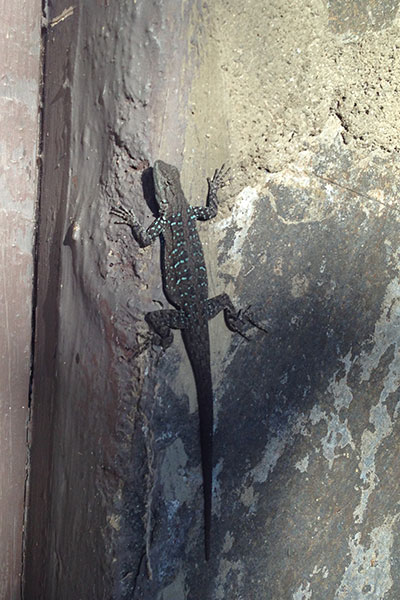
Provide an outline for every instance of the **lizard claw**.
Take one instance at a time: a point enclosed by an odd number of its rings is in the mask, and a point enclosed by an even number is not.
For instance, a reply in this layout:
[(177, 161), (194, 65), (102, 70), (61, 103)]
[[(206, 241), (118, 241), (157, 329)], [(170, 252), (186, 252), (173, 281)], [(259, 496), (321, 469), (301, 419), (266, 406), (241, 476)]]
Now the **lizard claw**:
[(239, 334), (247, 340), (250, 341), (252, 338), (247, 335), (247, 331), (250, 326), (254, 326), (266, 333), (269, 333), (269, 331), (257, 322), (251, 309), (251, 304), (247, 308), (236, 313), (227, 312), (226, 317), (226, 321), (229, 328), (233, 331)]
[[(130, 362), (135, 359), (148, 349), (151, 343), (151, 337), (149, 336), (145, 336), (145, 338), (143, 342), (136, 345), (134, 348), (130, 353), (128, 360), (128, 362)], [(128, 350), (130, 349), (126, 348), (124, 349)]]
[(230, 168), (225, 169), (225, 163), (218, 169), (216, 169), (212, 178), (213, 179), (207, 178), (208, 185), (211, 192), (217, 192), (218, 189), (224, 185), (228, 175), (230, 171)]
[(234, 332), (239, 334), (247, 340), (250, 341), (250, 338), (246, 335), (245, 331), (246, 323), (243, 319), (241, 315), (241, 311), (234, 313), (226, 311), (225, 316), (226, 322), (229, 329)]
[(265, 333), (269, 333), (269, 330), (259, 323), (255, 318), (251, 305), (250, 304), (247, 308), (239, 312), (239, 317), (246, 320), (249, 323)]
[(137, 357), (148, 349), (150, 345), (151, 341), (150, 339), (146, 339), (144, 342), (137, 347), (133, 354), (133, 358), (135, 358)]
[(217, 174), (217, 175), (221, 182), (221, 185), (225, 185), (227, 181), (230, 181), (231, 179), (229, 176), (231, 169), (230, 167), (225, 168), (225, 163), (224, 163), (219, 170)]

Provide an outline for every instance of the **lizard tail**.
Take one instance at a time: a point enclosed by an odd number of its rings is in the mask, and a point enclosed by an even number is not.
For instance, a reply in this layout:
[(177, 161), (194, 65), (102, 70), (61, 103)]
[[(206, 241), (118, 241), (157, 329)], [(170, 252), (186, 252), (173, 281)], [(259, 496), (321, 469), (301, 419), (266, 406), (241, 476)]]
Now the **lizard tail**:
[(210, 554), (210, 544), (212, 512), (212, 473), (213, 451), (213, 396), (210, 361), (209, 356), (209, 344), (208, 327), (206, 323), (199, 336), (193, 335), (193, 332), (183, 330), (182, 333), (186, 348), (192, 367), (196, 385), (199, 416), (200, 436), (201, 458), (203, 482), (204, 508), (204, 533), (205, 555), (206, 560), (209, 560)]
[(200, 433), (202, 468), (203, 484), (204, 506), (204, 528), (205, 558), (209, 561), (210, 553), (210, 540), (211, 530), (212, 508), (212, 467), (213, 445), (213, 419), (212, 390), (211, 395), (206, 400), (203, 394), (199, 400), (199, 411)]

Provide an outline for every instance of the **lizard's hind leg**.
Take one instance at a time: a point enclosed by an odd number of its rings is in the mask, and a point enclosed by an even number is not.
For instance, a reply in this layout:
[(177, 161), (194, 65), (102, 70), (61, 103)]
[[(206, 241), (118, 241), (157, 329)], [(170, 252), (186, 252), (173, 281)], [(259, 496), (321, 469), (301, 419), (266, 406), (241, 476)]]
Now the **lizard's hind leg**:
[(228, 328), (232, 331), (238, 333), (248, 340), (246, 333), (246, 322), (241, 317), (241, 311), (236, 311), (232, 302), (227, 294), (223, 293), (213, 298), (207, 300), (206, 306), (208, 319), (212, 319), (214, 317), (222, 310), (224, 310), (225, 321)]
[(183, 311), (171, 309), (162, 309), (164, 310), (153, 311), (146, 314), (145, 318), (155, 334), (153, 341), (156, 345), (161, 345), (165, 351), (173, 342), (173, 334), (171, 329), (186, 329), (188, 322), (187, 317)]
[(225, 321), (228, 328), (232, 331), (238, 333), (248, 340), (247, 331), (250, 327), (254, 326), (267, 333), (267, 330), (256, 322), (250, 306), (243, 310), (236, 310), (228, 294), (224, 293), (208, 300), (207, 301), (207, 316), (210, 319), (217, 315), (221, 310), (224, 310)]

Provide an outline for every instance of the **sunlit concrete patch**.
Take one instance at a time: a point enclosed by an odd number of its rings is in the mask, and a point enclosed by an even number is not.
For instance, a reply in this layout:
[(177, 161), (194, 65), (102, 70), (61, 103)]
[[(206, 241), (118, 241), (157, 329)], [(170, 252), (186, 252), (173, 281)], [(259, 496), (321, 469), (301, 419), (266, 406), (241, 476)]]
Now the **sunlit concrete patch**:
[(378, 484), (379, 480), (376, 470), (375, 458), (378, 450), (384, 439), (390, 435), (393, 429), (395, 414), (393, 420), (389, 415), (386, 403), (389, 396), (400, 387), (400, 359), (398, 334), (400, 322), (400, 305), (398, 300), (400, 292), (399, 280), (395, 278), (389, 283), (382, 307), (381, 319), (377, 322), (373, 338), (374, 342), (372, 350), (361, 353), (360, 362), (362, 370), (361, 381), (368, 381), (371, 376), (373, 370), (377, 368), (383, 355), (393, 346), (393, 358), (383, 382), (383, 388), (376, 404), (372, 405), (370, 409), (369, 421), (373, 427), (372, 431), (368, 428), (362, 433), (359, 465), (360, 471), (360, 478), (364, 486), (361, 491), (361, 500), (354, 512), (355, 523), (361, 523), (371, 494)]
[(302, 296), (306, 294), (309, 288), (310, 283), (306, 276), (297, 274), (292, 278), (291, 287), (291, 292), (293, 297), (297, 298)]
[[(352, 450), (356, 450), (347, 419), (342, 417), (339, 412), (350, 404), (352, 397), (352, 393), (347, 383), (347, 378), (351, 365), (349, 353), (342, 360), (345, 370), (345, 375), (338, 380), (336, 371), (327, 387), (328, 392), (334, 396), (334, 409), (329, 414), (320, 408), (318, 404), (314, 406), (308, 415), (301, 414), (294, 418), (289, 418), (287, 427), (277, 435), (271, 438), (266, 446), (262, 459), (252, 470), (252, 481), (259, 483), (265, 482), (268, 478), (269, 473), (272, 472), (277, 462), (284, 452), (286, 447), (294, 443), (294, 437), (298, 434), (305, 436), (310, 436), (307, 426), (314, 426), (323, 421), (326, 425), (327, 430), (324, 438), (314, 440), (314, 448), (317, 452), (321, 444), (323, 455), (329, 463), (329, 468), (332, 468), (334, 461), (337, 456), (337, 449), (342, 450), (348, 446)], [(302, 472), (306, 472), (310, 456), (296, 462), (295, 467)]]
[[(212, 476), (213, 478), (213, 511), (215, 514), (219, 514), (221, 509), (221, 489), (220, 476), (222, 472), (224, 464), (224, 460), (220, 459), (214, 467)], [(200, 484), (201, 479), (199, 479)]]
[(225, 535), (222, 551), (224, 552), (222, 553), (226, 553), (230, 551), (232, 547), (234, 542), (234, 538), (231, 532), (228, 531)]
[(168, 586), (157, 595), (157, 600), (175, 600), (186, 597), (186, 592), (185, 579), (183, 570), (179, 570), (174, 579)]
[(361, 542), (361, 533), (359, 532), (349, 539), (349, 548), (351, 555), (351, 562), (346, 569), (339, 586), (334, 596), (335, 600), (375, 599), (384, 597), (391, 588), (393, 584), (391, 573), (391, 552), (393, 544), (393, 527), (400, 514), (396, 515), (386, 519), (382, 526), (373, 529), (369, 535), (369, 544)]
[(295, 468), (299, 470), (302, 473), (306, 472), (308, 467), (309, 461), (309, 456), (307, 453), (307, 455), (295, 463)]
[(283, 454), (287, 446), (293, 444), (294, 436), (300, 433), (304, 435), (308, 435), (305, 427), (307, 422), (306, 416), (302, 414), (290, 419), (287, 427), (277, 435), (272, 438), (266, 446), (262, 457), (260, 461), (252, 470), (250, 474), (251, 481), (258, 483), (263, 483), (267, 481), (269, 475), (273, 470), (279, 459)]
[(222, 232), (235, 230), (236, 232), (233, 243), (222, 265), (222, 270), (236, 277), (241, 269), (241, 261), (236, 259), (242, 251), (243, 246), (246, 242), (249, 230), (256, 216), (256, 208), (260, 193), (256, 188), (250, 187), (246, 187), (238, 196), (233, 206), (232, 213), (227, 217), (223, 219), (219, 219), (214, 228)]
[(313, 596), (312, 583), (312, 579), (316, 576), (322, 575), (322, 579), (327, 579), (329, 572), (329, 568), (325, 565), (323, 566), (315, 566), (310, 574), (307, 579), (307, 581), (303, 581), (296, 589), (293, 594), (291, 600), (307, 600)]
[(334, 461), (338, 456), (336, 453), (336, 448), (343, 449), (348, 445), (354, 450), (355, 448), (351, 433), (347, 419), (341, 420), (340, 416), (332, 411), (329, 415), (325, 411), (321, 411), (317, 406), (312, 409), (310, 416), (310, 420), (313, 425), (317, 424), (321, 421), (325, 422), (327, 429), (327, 434), (320, 440), (324, 457), (328, 460), (330, 470), (332, 468)]
[(243, 490), (240, 496), (240, 500), (244, 506), (248, 509), (248, 514), (256, 514), (256, 507), (259, 497), (259, 493), (255, 491), (254, 486), (250, 485), (251, 486), (243, 486)]
[(187, 477), (181, 476), (186, 473), (188, 458), (182, 440), (178, 438), (166, 450), (160, 469), (160, 477), (162, 482), (164, 495), (166, 501), (170, 507), (171, 517), (176, 511), (176, 502), (179, 497), (179, 503), (192, 501), (195, 490), (187, 482)]
[[(382, 316), (376, 326), (373, 349), (362, 353), (357, 363), (362, 369), (362, 380), (367, 380), (373, 369), (377, 367), (381, 358), (391, 345), (395, 346), (394, 357), (384, 381), (383, 389), (377, 404), (371, 407), (369, 421), (374, 427), (374, 431), (367, 429), (363, 432), (359, 451), (354, 443), (348, 419), (344, 416), (353, 399), (353, 392), (347, 380), (349, 372), (353, 365), (350, 352), (342, 358), (345, 374), (338, 379), (338, 371), (334, 373), (327, 387), (327, 393), (333, 396), (333, 409), (328, 413), (317, 404), (313, 407), (308, 416), (300, 415), (295, 421), (289, 419), (287, 428), (268, 442), (262, 459), (252, 472), (253, 481), (261, 483), (267, 480), (268, 474), (272, 471), (287, 445), (293, 443), (293, 437), (298, 433), (306, 435), (306, 424), (316, 425), (324, 421), (327, 430), (325, 436), (314, 442), (316, 448), (321, 445), (323, 454), (331, 469), (337, 456), (336, 449), (342, 450), (348, 446), (351, 451), (360, 453), (360, 479), (369, 486), (362, 490), (362, 500), (355, 512), (356, 521), (361, 520), (367, 499), (376, 485), (376, 477), (374, 459), (379, 446), (383, 439), (391, 433), (393, 422), (388, 413), (385, 402), (389, 395), (398, 389), (400, 382), (400, 354), (398, 350), (398, 335), (400, 316), (400, 304), (397, 300), (400, 296), (400, 282), (396, 279), (389, 284), (382, 308)], [(300, 470), (305, 470), (308, 463), (308, 457), (306, 462), (298, 461), (295, 466)]]
[(222, 600), (226, 598), (226, 587), (228, 580), (231, 587), (237, 590), (237, 597), (240, 597), (240, 593), (245, 590), (242, 590), (244, 575), (244, 566), (242, 560), (230, 561), (225, 558), (221, 558), (219, 562), (218, 575), (216, 580), (215, 595), (216, 600)]
[(310, 581), (306, 583), (302, 583), (296, 592), (292, 595), (292, 600), (308, 600), (312, 597), (312, 593)]
[(341, 359), (345, 370), (344, 376), (337, 380), (336, 373), (328, 387), (328, 391), (333, 395), (335, 409), (338, 413), (342, 408), (344, 409), (348, 408), (353, 399), (353, 395), (350, 387), (347, 382), (347, 378), (350, 370), (353, 364), (351, 357), (351, 350)]

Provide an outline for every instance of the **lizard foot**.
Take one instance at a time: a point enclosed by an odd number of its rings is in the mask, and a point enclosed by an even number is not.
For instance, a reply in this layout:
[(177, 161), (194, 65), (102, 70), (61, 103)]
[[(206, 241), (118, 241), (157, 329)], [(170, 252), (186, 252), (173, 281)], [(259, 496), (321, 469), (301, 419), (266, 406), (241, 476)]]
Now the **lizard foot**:
[(169, 348), (172, 344), (173, 340), (173, 334), (170, 332), (168, 336), (163, 337), (157, 333), (154, 333), (151, 335), (152, 339), (152, 343), (156, 346), (161, 346), (164, 351)]
[(261, 324), (259, 322), (256, 318), (256, 316), (253, 310), (251, 305), (250, 305), (245, 309), (239, 312), (239, 318), (243, 319), (250, 323), (253, 326), (257, 328), (265, 333), (269, 333), (269, 330)]
[(249, 327), (247, 322), (243, 318), (241, 313), (244, 311), (239, 311), (238, 313), (225, 310), (225, 318), (228, 328), (232, 331), (239, 334), (247, 340), (250, 341), (250, 338), (246, 335), (246, 331)]
[(165, 350), (171, 346), (173, 342), (173, 334), (170, 327), (164, 324), (159, 322), (160, 317), (160, 313), (157, 311), (153, 311), (145, 314), (145, 319), (148, 324), (152, 329), (152, 333), (150, 334), (152, 338), (152, 344), (160, 346)]
[(218, 191), (218, 189), (222, 187), (226, 181), (228, 175), (230, 171), (229, 167), (225, 169), (225, 164), (223, 164), (220, 169), (216, 169), (212, 178), (213, 179), (207, 178), (207, 182), (209, 187), (209, 193), (214, 194)]
[(247, 334), (247, 330), (252, 326), (256, 327), (265, 333), (269, 333), (268, 329), (267, 329), (257, 321), (253, 311), (250, 304), (246, 309), (237, 311), (239, 313), (226, 312), (226, 321), (229, 328), (233, 331), (238, 333), (247, 340), (250, 341), (251, 339)]
[(131, 357), (133, 359), (137, 358), (139, 356), (149, 348), (151, 344), (151, 336), (146, 336), (143, 342), (136, 347), (133, 351)]
[(129, 210), (122, 206), (114, 206), (110, 209), (110, 213), (122, 220), (116, 222), (116, 224), (125, 224), (130, 226), (135, 227), (139, 225), (139, 223), (136, 217), (133, 212)]

